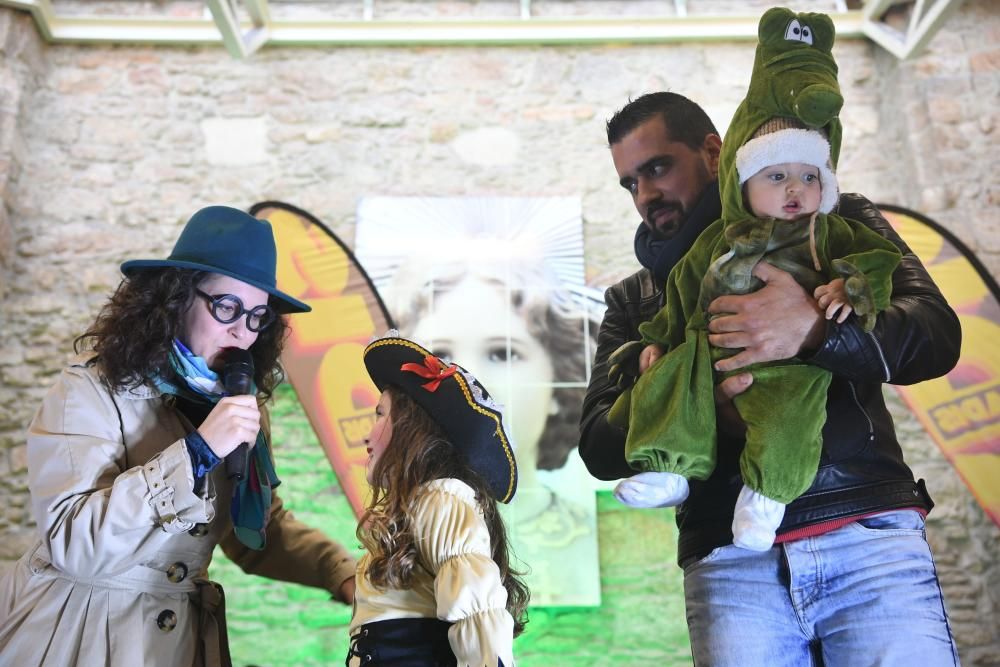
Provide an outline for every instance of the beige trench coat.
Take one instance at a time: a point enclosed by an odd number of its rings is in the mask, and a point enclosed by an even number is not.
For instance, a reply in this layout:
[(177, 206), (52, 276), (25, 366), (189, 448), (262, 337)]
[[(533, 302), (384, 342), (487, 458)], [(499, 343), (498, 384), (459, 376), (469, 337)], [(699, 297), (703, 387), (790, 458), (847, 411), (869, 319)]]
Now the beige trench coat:
[[(220, 588), (206, 580), (208, 565), (216, 543), (246, 572), (325, 589), (336, 595), (344, 581), (354, 574), (355, 562), (341, 546), (295, 520), (275, 494), (264, 551), (251, 551), (236, 540), (229, 517), (231, 486), (221, 466), (217, 466), (198, 495), (194, 491), (194, 476), (184, 437), (193, 427), (158, 391), (145, 387), (112, 395), (101, 382), (96, 369), (79, 360), (64, 371), (43, 402), (29, 429), (27, 444), (30, 494), (40, 538), (0, 583), (0, 665), (89, 666), (227, 665), (229, 661)], [(269, 435), (266, 413), (262, 410), (265, 434)]]

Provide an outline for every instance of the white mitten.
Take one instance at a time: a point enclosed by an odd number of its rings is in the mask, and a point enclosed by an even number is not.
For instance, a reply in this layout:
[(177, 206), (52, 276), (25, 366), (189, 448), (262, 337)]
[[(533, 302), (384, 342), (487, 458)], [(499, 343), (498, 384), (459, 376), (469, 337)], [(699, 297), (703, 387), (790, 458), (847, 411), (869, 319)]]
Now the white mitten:
[(773, 546), (777, 530), (782, 520), (786, 505), (763, 495), (744, 485), (737, 499), (732, 527), (734, 545), (746, 549), (756, 551), (766, 551)]
[(631, 507), (642, 508), (652, 508), (676, 506), (687, 498), (689, 491), (687, 480), (683, 476), (667, 472), (643, 472), (621, 481), (614, 490), (615, 497), (621, 502)]

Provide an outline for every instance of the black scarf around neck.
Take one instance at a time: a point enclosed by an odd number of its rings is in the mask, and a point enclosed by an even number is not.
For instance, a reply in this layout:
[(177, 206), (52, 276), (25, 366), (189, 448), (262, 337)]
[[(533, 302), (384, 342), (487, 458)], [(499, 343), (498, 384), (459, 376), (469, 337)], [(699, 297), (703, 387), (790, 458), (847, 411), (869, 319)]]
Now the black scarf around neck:
[(659, 283), (664, 283), (671, 269), (691, 247), (699, 235), (712, 223), (721, 217), (721, 205), (718, 182), (713, 180), (705, 189), (676, 236), (668, 240), (657, 239), (645, 224), (641, 221), (635, 236), (634, 245), (635, 255), (642, 266), (650, 270)]

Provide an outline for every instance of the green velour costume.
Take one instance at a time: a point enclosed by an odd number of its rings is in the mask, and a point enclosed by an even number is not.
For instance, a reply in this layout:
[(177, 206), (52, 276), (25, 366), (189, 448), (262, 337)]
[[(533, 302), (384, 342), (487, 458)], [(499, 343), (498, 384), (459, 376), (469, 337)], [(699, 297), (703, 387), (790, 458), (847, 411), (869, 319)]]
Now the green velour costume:
[[(838, 115), (842, 102), (832, 53), (834, 24), (826, 15), (774, 8), (762, 16), (752, 78), (746, 98), (736, 112), (721, 150), (719, 169), (722, 217), (709, 227), (671, 272), (666, 283), (666, 303), (655, 318), (640, 327), (644, 343), (659, 343), (666, 352), (614, 406), (608, 420), (627, 427), (626, 457), (636, 470), (676, 473), (690, 479), (706, 479), (715, 467), (717, 442), (713, 362), (737, 351), (711, 347), (707, 338), (707, 305), (718, 295), (751, 293), (764, 285), (750, 272), (761, 259), (791, 273), (808, 292), (839, 277), (844, 278), (850, 304), (865, 331), (874, 327), (876, 313), (888, 307), (892, 273), (901, 258), (896, 246), (863, 225), (830, 213), (839, 196), (833, 171), (840, 151), (841, 127)], [(744, 485), (783, 504), (792, 501), (809, 487), (818, 468), (830, 373), (794, 358), (743, 368), (752, 372), (755, 382), (733, 402), (747, 425), (746, 446), (740, 459)], [(763, 166), (802, 161), (820, 168), (823, 198), (812, 226), (808, 217), (793, 221), (755, 218), (744, 202), (741, 185)], [(795, 148), (804, 134), (823, 144), (822, 160), (801, 157)], [(790, 124), (811, 129), (786, 130)], [(776, 133), (761, 126), (776, 124)]]

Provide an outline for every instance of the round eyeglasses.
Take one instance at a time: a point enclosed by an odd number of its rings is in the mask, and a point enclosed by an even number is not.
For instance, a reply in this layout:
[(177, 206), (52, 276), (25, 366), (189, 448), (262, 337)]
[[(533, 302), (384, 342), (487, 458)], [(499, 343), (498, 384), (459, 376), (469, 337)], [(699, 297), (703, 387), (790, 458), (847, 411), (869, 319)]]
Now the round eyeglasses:
[(196, 288), (195, 292), (209, 303), (212, 317), (221, 324), (230, 324), (237, 321), (246, 313), (247, 319), (246, 326), (249, 331), (258, 332), (264, 329), (274, 322), (277, 316), (274, 310), (266, 304), (257, 306), (248, 311), (239, 297), (231, 294), (213, 295), (208, 294)]

